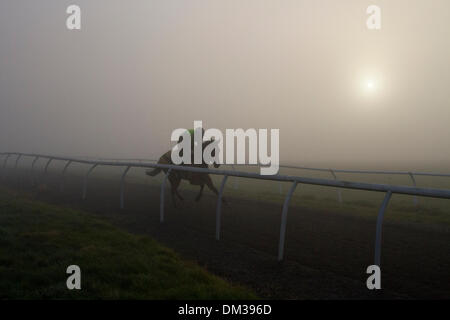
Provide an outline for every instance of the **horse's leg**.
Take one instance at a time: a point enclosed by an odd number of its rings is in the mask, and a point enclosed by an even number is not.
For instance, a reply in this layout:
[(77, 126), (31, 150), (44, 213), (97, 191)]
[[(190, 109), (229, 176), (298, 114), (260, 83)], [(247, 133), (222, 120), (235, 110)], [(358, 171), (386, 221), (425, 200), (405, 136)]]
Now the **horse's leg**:
[(169, 174), (169, 179), (171, 186), (171, 191), (172, 199), (175, 209), (177, 206), (176, 201), (176, 197), (175, 197), (178, 193), (177, 189), (180, 183), (180, 181), (176, 176), (170, 175)]
[(177, 208), (175, 193), (175, 189), (173, 185), (171, 183), (171, 195), (174, 207)]
[(181, 182), (181, 180), (178, 176), (175, 182), (174, 180), (174, 187), (176, 196), (178, 196), (178, 198), (182, 201), (184, 201), (184, 199), (179, 192), (178, 189)]
[(218, 191), (213, 184), (213, 183), (209, 175), (206, 175), (205, 179), (205, 183), (211, 191), (213, 191), (217, 196), (219, 195)]
[(184, 199), (181, 195), (178, 190), (179, 182), (175, 190), (176, 194), (181, 201), (184, 201)]
[(200, 189), (199, 193), (196, 198), (195, 201), (199, 201), (201, 199), (203, 191), (205, 184), (201, 184), (203, 185), (200, 185)]
[[(218, 191), (213, 184), (213, 183), (209, 175), (206, 175), (205, 182), (209, 189), (213, 191), (217, 196), (219, 196), (219, 192)], [(222, 197), (222, 202), (226, 204), (227, 202), (223, 196)]]

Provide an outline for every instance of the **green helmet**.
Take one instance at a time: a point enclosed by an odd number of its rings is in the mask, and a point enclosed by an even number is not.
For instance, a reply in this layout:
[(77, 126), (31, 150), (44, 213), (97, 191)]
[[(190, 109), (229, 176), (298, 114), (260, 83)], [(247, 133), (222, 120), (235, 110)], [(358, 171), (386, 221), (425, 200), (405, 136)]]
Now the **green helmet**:
[[(194, 137), (194, 135), (195, 129), (191, 129), (187, 130), (192, 138)], [(202, 128), (202, 136), (203, 136), (205, 132), (204, 128)]]

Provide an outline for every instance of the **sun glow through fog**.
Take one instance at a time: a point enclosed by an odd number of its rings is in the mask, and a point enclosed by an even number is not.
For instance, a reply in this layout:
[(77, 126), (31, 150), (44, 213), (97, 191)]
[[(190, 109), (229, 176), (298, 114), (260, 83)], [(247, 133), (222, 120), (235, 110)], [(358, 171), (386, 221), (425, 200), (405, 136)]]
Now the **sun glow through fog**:
[(351, 93), (355, 102), (360, 110), (377, 110), (382, 111), (389, 94), (391, 84), (388, 76), (382, 68), (382, 66), (372, 67), (360, 67), (351, 75)]
[(363, 86), (366, 92), (369, 93), (374, 93), (377, 89), (377, 84), (375, 80), (373, 79), (367, 79), (363, 84)]
[(366, 71), (359, 76), (357, 81), (359, 81), (357, 85), (359, 89), (359, 93), (367, 98), (372, 98), (380, 96), (382, 94), (383, 84), (382, 77), (380, 73), (375, 71), (368, 72)]

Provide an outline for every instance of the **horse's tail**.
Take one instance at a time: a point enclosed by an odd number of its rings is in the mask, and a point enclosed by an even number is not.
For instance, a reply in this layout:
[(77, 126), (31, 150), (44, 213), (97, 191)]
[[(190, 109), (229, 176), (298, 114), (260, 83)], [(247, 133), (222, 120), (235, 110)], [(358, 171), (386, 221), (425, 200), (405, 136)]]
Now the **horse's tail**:
[(147, 170), (146, 173), (146, 175), (153, 176), (155, 176), (159, 174), (162, 170), (163, 169), (157, 168), (156, 168), (152, 170)]
[[(159, 164), (168, 165), (172, 164), (171, 157), (170, 159), (171, 151), (168, 151), (159, 159), (157, 163)], [(156, 169), (146, 171), (146, 175), (152, 176), (156, 176), (157, 175), (163, 171), (163, 169), (159, 168), (154, 168)]]

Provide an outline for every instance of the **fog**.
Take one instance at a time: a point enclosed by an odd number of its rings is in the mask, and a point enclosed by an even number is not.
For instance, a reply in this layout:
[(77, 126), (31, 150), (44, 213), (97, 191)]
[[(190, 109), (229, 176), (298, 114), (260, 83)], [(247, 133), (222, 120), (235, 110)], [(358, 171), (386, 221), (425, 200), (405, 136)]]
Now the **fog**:
[[(42, 0), (38, 1), (2, 0), (0, 4), (0, 152), (14, 151), (73, 156), (132, 158), (155, 158), (170, 149), (170, 133), (177, 128), (192, 128), (194, 120), (202, 120), (206, 128), (280, 128), (280, 163), (290, 164), (353, 168), (428, 169), (450, 169), (450, 2), (446, 0), (398, 0), (394, 1), (332, 0), (120, 0)], [(82, 12), (82, 29), (70, 31), (66, 27), (66, 8), (71, 4), (80, 5)], [(382, 27), (380, 31), (368, 30), (366, 8), (372, 4), (380, 5), (382, 12)], [(366, 92), (365, 83), (376, 80), (374, 92)]]

